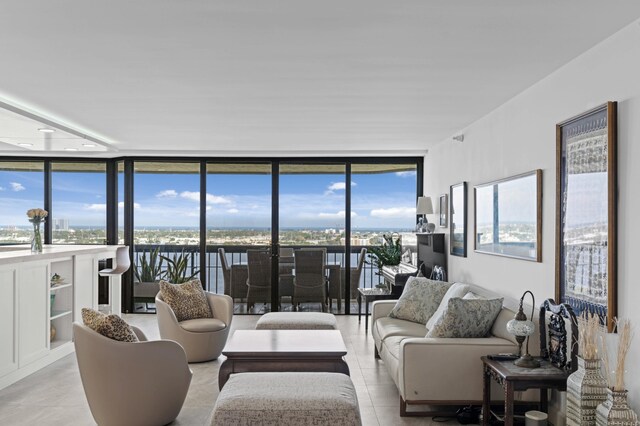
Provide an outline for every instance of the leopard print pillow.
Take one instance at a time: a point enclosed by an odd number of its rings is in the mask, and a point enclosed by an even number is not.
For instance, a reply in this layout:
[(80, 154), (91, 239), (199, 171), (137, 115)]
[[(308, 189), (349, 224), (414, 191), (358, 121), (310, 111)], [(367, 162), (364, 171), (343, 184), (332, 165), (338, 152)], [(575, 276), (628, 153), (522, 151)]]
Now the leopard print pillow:
[(83, 321), (85, 325), (100, 334), (111, 339), (124, 342), (137, 342), (139, 341), (133, 330), (126, 321), (116, 315), (107, 315), (92, 309), (82, 308), (81, 312)]
[(213, 318), (213, 314), (202, 286), (200, 280), (195, 279), (182, 284), (174, 284), (164, 281), (160, 281), (160, 294), (163, 300), (170, 306), (179, 322), (192, 319), (207, 318)]

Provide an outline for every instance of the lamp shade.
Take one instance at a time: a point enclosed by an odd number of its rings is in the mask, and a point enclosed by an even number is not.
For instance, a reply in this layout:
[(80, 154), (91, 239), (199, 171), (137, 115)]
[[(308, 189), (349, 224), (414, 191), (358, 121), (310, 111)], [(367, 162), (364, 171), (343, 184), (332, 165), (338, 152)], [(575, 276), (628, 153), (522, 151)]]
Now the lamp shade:
[(535, 325), (532, 321), (528, 320), (523, 320), (511, 319), (507, 324), (507, 331), (511, 334), (515, 336), (525, 337), (533, 334), (535, 330)]
[(421, 197), (419, 197), (418, 200), (416, 210), (416, 214), (433, 214), (434, 212), (431, 197), (425, 196)]

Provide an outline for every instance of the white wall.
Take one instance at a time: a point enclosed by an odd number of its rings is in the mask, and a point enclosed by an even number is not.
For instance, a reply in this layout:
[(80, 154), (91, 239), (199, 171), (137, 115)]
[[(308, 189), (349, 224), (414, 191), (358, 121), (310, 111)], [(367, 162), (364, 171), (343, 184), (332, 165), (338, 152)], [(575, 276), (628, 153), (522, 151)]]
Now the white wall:
[[(640, 21), (634, 23), (577, 58), (462, 131), (466, 139), (461, 143), (447, 139), (431, 149), (425, 158), (425, 194), (435, 197), (448, 191), (449, 185), (465, 180), (469, 184), (468, 258), (449, 256), (449, 279), (470, 282), (494, 289), (518, 299), (527, 288), (533, 291), (538, 301), (555, 296), (555, 146), (555, 124), (610, 100), (618, 102), (619, 196), (618, 292), (619, 316), (631, 319), (636, 331), (628, 363), (627, 383), (633, 408), (640, 414), (640, 42)], [(543, 262), (537, 263), (477, 253), (473, 252), (473, 185), (539, 168), (543, 170)]]

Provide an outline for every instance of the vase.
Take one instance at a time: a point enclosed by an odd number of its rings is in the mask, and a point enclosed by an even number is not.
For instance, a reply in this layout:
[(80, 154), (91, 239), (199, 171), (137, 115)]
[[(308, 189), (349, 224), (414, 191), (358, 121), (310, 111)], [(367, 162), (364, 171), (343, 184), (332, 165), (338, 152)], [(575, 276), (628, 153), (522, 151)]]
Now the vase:
[(638, 420), (635, 412), (629, 407), (627, 399), (628, 390), (624, 390), (618, 391), (607, 388), (607, 399), (597, 407), (596, 414), (596, 425), (601, 426), (636, 426)]
[(32, 237), (31, 246), (31, 252), (34, 253), (42, 253), (43, 249), (42, 240), (40, 229), (40, 222), (34, 222), (33, 224), (34, 230), (33, 239)]
[(567, 384), (567, 389), (566, 424), (569, 426), (592, 426), (596, 424), (596, 407), (607, 399), (607, 382), (601, 371), (601, 361), (598, 359), (584, 359), (578, 356), (578, 369), (568, 377)]

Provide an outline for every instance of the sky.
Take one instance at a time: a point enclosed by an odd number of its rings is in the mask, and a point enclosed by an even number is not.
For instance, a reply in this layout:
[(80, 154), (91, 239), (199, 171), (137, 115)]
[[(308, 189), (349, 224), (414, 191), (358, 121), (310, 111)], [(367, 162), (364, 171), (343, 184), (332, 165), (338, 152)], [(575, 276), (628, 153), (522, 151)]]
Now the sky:
[[(353, 174), (351, 183), (352, 197), (352, 226), (353, 230), (377, 228), (398, 229), (412, 229), (415, 221), (416, 172), (391, 172), (382, 174)], [(346, 182), (343, 174), (316, 174), (312, 175), (280, 175), (280, 224), (282, 228), (318, 227), (327, 228), (344, 228)], [(173, 226), (186, 227), (199, 227), (199, 176), (195, 174), (146, 174), (136, 173), (134, 180), (135, 227)], [(271, 175), (208, 174), (207, 179), (207, 227), (269, 227), (271, 214)], [(68, 218), (70, 226), (105, 226), (106, 179), (103, 173), (80, 173), (54, 172), (52, 176), (53, 218)], [(35, 207), (43, 207), (43, 173), (0, 171), (0, 225), (28, 226), (25, 211)], [(122, 184), (119, 191), (120, 212), (123, 206)]]

